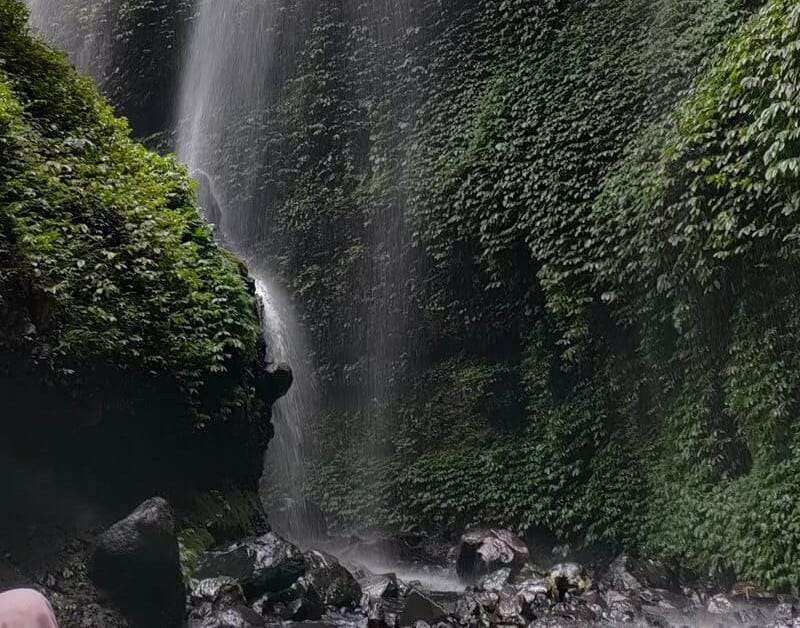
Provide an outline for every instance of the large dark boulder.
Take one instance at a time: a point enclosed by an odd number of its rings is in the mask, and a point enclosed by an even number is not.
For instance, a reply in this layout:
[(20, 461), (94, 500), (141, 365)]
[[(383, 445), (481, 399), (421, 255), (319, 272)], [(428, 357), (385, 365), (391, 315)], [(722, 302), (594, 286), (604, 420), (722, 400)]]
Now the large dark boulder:
[(180, 569), (178, 544), (175, 529), (174, 513), (166, 500), (156, 497), (144, 502), (125, 518), (114, 524), (97, 538), (90, 563), (90, 574), (95, 583), (110, 594), (122, 608), (142, 621), (159, 621), (163, 626), (172, 625), (180, 621), (184, 613), (185, 597), (185, 587)]
[(262, 398), (270, 405), (287, 394), (291, 387), (294, 381), (293, 371), (289, 365), (284, 363), (278, 363), (263, 372), (258, 383), (259, 392)]
[(385, 599), (397, 599), (400, 594), (400, 586), (396, 575), (392, 573), (387, 574), (371, 574), (362, 579), (361, 586), (365, 597), (372, 600)]
[(197, 578), (203, 579), (224, 576), (234, 579), (241, 586), (247, 599), (251, 601), (267, 593), (276, 593), (289, 588), (305, 573), (306, 567), (305, 560), (302, 553), (297, 547), (273, 533), (270, 532), (261, 536), (247, 539), (221, 550), (207, 552), (200, 557), (195, 574)]
[(334, 556), (318, 551), (310, 551), (304, 555), (307, 570), (304, 578), (318, 593), (325, 606), (337, 608), (353, 608), (359, 604), (362, 596), (362, 588), (349, 571), (342, 566)]
[(303, 622), (320, 620), (325, 612), (325, 606), (316, 588), (305, 577), (299, 579), (287, 589), (276, 594), (267, 594), (260, 600), (256, 602), (255, 607), (263, 615), (287, 621)]
[(609, 566), (605, 578), (610, 587), (620, 591), (639, 590), (649, 588), (671, 590), (676, 588), (677, 580), (673, 574), (662, 564), (652, 560), (640, 559), (633, 558), (623, 554), (616, 558)]
[(306, 573), (287, 588), (276, 593), (266, 593), (252, 605), (262, 615), (288, 621), (318, 621), (324, 615), (326, 608), (334, 610), (355, 608), (361, 600), (361, 587), (349, 572), (332, 556), (316, 551), (310, 551), (304, 555)]
[(459, 577), (466, 582), (475, 582), (487, 575), (504, 568), (509, 568), (511, 577), (522, 569), (529, 557), (528, 549), (524, 541), (508, 530), (496, 529), (480, 529), (468, 531), (462, 536), (456, 566)]
[(404, 607), (399, 619), (400, 626), (412, 626), (417, 622), (423, 622), (430, 624), (437, 622), (446, 618), (448, 614), (446, 610), (437, 603), (416, 589), (414, 589), (404, 598)]

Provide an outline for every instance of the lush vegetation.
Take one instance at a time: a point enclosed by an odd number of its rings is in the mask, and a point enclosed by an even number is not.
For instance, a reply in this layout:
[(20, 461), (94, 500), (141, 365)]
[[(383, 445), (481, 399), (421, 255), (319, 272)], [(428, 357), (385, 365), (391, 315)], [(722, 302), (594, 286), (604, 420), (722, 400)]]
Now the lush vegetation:
[(291, 289), (311, 336), (325, 406), (317, 422), (308, 491), (344, 522), (447, 534), (477, 522), (546, 531), (574, 544), (606, 543), (664, 558), (701, 572), (728, 573), (774, 589), (800, 587), (798, 380), (800, 321), (796, 315), (800, 144), (800, 8), (789, 0), (411, 0), (407, 2), (282, 0), (274, 40), (280, 61), (262, 77), (271, 97), (226, 132), (219, 149), (228, 156), (246, 155), (221, 185), (237, 206), (250, 208), (238, 239), (263, 243), (260, 255)]
[(797, 290), (796, 213), (798, 198), (797, 7), (788, 2), (607, 2), (414, 4), (403, 14), (325, 5), (313, 14), (304, 51), (267, 128), (273, 221), (265, 241), (281, 243), (272, 266), (282, 269), (306, 311), (330, 405), (319, 424), (319, 452), (308, 490), (346, 521), (445, 532), (481, 522), (508, 525), (520, 530), (545, 529), (570, 542), (622, 544), (700, 571), (726, 572), (776, 588), (797, 587), (796, 473), (797, 323), (790, 304)]
[(79, 78), (64, 57), (30, 38), (22, 2), (3, 0), (0, 4), (0, 304), (0, 372), (12, 381), (23, 373), (67, 392), (79, 404), (88, 399), (108, 409), (152, 414), (154, 398), (159, 409), (190, 417), (199, 425), (233, 415), (262, 420), (265, 409), (255, 390), (260, 371), (259, 329), (254, 300), (238, 261), (217, 249), (210, 230), (198, 216), (193, 187), (183, 168), (170, 158), (158, 157), (130, 139), (128, 124), (116, 117), (88, 80)]

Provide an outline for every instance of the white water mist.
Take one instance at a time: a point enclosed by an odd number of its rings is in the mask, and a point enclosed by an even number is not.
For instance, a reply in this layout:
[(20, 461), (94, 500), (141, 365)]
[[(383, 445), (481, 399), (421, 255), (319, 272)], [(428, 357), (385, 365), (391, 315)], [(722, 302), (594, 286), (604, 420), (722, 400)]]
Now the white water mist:
[(272, 37), (275, 16), (273, 3), (255, 0), (202, 0), (198, 5), (185, 62), (178, 110), (177, 133), (177, 154), (201, 180), (201, 200), (214, 216), (221, 239), (248, 262), (261, 301), (268, 358), (273, 363), (287, 362), (294, 371), (294, 383), (287, 396), (276, 403), (272, 411), (276, 434), (266, 454), (264, 483), (271, 497), (276, 497), (274, 486), (283, 487), (284, 496), (302, 502), (305, 477), (305, 435), (315, 409), (317, 394), (308, 350), (289, 298), (254, 251), (252, 235), (247, 226), (268, 218), (269, 208), (258, 204), (258, 156), (254, 155), (259, 129), (258, 121), (266, 108), (270, 94), (267, 79), (273, 61), (274, 47)]

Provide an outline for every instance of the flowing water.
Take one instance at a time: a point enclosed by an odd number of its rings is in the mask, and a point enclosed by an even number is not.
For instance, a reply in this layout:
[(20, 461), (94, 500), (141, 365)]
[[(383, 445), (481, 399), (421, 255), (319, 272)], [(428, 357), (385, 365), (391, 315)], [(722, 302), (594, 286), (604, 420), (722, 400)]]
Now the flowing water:
[[(275, 96), (275, 70), (291, 62), (292, 26), (273, 0), (197, 0), (183, 61), (175, 119), (175, 152), (199, 181), (199, 197), (207, 218), (216, 226), (218, 239), (247, 261), (261, 298), (268, 357), (273, 363), (288, 362), (296, 375), (292, 391), (273, 408), (276, 436), (266, 454), (264, 492), (275, 498), (273, 486), (285, 487), (286, 496), (301, 502), (306, 466), (305, 438), (318, 405), (311, 355), (289, 297), (257, 251), (269, 248), (262, 226), (270, 223), (270, 207), (262, 192), (262, 135), (269, 105)], [(410, 295), (404, 248), (407, 239), (403, 198), (394, 197), (390, 204), (377, 210), (370, 237), (371, 263), (364, 273), (368, 310), (362, 314), (367, 330), (363, 349), (368, 367), (357, 400), (365, 418), (364, 433), (369, 432), (374, 416), (391, 402), (396, 388), (394, 374), (402, 360)], [(77, 67), (102, 82), (113, 62), (112, 37), (113, 3), (108, 0), (28, 0), (33, 28), (52, 43), (66, 50)], [(402, 3), (370, 2), (348, 5), (346, 18), (359, 23), (369, 31), (374, 68), (383, 83), (389, 77), (387, 68), (397, 62), (390, 52), (412, 23)], [(392, 155), (398, 148), (396, 133), (391, 133), (379, 150)], [(306, 23), (314, 9), (299, 2), (295, 21)], [(401, 171), (391, 177), (399, 190)], [(285, 33), (282, 42), (275, 42), (278, 31)], [(391, 123), (394, 128), (402, 127), (399, 117)]]
[(68, 53), (70, 59), (80, 71), (87, 73), (100, 83), (107, 74), (112, 61), (111, 3), (106, 0), (26, 0), (30, 15), (30, 24), (33, 31), (52, 44)]
[[(282, 496), (301, 502), (305, 476), (304, 435), (313, 416), (317, 394), (308, 350), (288, 296), (255, 253), (249, 227), (254, 221), (269, 220), (269, 207), (261, 207), (258, 201), (257, 157), (251, 152), (257, 144), (258, 122), (270, 98), (268, 78), (273, 61), (274, 6), (272, 2), (235, 0), (203, 0), (198, 6), (185, 63), (178, 112), (177, 154), (201, 180), (201, 202), (216, 225), (221, 240), (245, 259), (255, 280), (261, 302), (268, 359), (274, 363), (287, 362), (293, 369), (294, 383), (287, 396), (275, 404), (272, 415), (277, 437), (270, 443), (265, 462), (265, 494), (274, 485), (286, 487), (290, 494)], [(301, 534), (302, 522), (295, 516), (287, 535), (296, 537)]]

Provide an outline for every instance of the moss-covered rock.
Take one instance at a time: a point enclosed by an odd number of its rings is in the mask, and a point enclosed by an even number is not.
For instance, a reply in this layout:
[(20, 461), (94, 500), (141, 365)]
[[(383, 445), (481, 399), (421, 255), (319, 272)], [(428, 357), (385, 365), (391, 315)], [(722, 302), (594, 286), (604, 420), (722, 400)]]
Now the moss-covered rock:
[[(248, 461), (250, 478), (259, 474), (259, 456), (269, 436), (269, 391), (254, 291), (240, 262), (216, 246), (211, 229), (199, 217), (192, 180), (174, 159), (153, 154), (131, 139), (127, 122), (118, 118), (88, 80), (78, 76), (62, 54), (52, 50), (29, 35), (23, 3), (13, 0), (0, 1), (0, 394), (4, 398), (3, 430), (13, 430), (31, 418), (52, 436), (80, 425), (119, 441), (136, 434), (135, 442), (170, 440), (176, 467), (186, 462), (181, 454), (201, 445), (216, 461), (230, 459), (232, 477)], [(223, 450), (238, 437), (242, 452)], [(194, 470), (200, 478), (207, 473), (205, 467)]]

